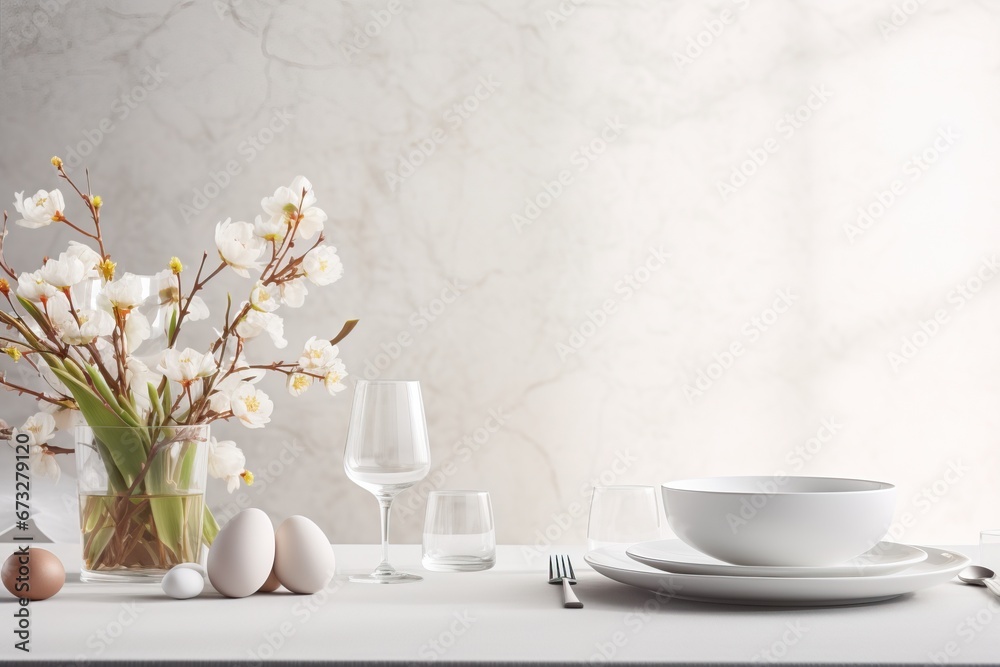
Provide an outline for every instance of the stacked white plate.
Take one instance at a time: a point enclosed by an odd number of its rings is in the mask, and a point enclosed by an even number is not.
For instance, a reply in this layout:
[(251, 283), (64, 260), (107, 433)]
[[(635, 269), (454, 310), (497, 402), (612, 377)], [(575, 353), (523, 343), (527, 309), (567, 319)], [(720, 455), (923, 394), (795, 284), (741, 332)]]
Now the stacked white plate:
[(948, 581), (971, 562), (965, 555), (928, 547), (918, 547), (890, 542), (881, 542), (868, 552), (843, 564), (811, 567), (744, 566), (727, 563), (701, 553), (679, 540), (663, 540), (626, 546), (607, 547), (590, 551), (584, 559), (598, 572), (616, 581), (652, 591), (658, 594), (681, 599), (720, 603), (783, 606), (820, 606), (857, 604), (889, 599)]

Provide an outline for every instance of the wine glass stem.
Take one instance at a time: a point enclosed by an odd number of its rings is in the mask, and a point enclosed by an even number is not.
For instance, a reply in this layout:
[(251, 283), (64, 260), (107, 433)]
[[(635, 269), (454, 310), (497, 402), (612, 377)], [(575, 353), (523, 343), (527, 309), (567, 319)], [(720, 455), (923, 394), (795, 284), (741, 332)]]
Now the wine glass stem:
[(379, 497), (378, 500), (380, 506), (381, 524), (381, 562), (376, 569), (376, 573), (390, 573), (394, 571), (389, 562), (389, 540), (388, 542), (390, 510), (393, 499), (392, 497)]

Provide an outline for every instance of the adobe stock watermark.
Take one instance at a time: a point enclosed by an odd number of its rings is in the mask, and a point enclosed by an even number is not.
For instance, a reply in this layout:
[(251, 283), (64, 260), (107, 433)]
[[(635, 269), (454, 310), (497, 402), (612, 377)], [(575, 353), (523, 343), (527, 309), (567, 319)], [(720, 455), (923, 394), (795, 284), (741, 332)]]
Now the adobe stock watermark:
[(611, 464), (596, 476), (583, 483), (579, 488), (579, 500), (571, 501), (564, 511), (555, 512), (550, 515), (550, 522), (543, 528), (534, 530), (534, 543), (520, 547), (522, 554), (529, 563), (534, 563), (536, 559), (543, 557), (551, 545), (566, 535), (582, 517), (588, 514), (590, 495), (596, 486), (613, 486), (640, 460), (627, 449), (615, 451)]
[(731, 0), (737, 8), (736, 12), (729, 8), (724, 8), (711, 18), (704, 21), (702, 29), (694, 35), (688, 38), (682, 51), (674, 51), (672, 55), (675, 64), (680, 71), (691, 65), (707, 51), (721, 36), (725, 31), (727, 27), (735, 23), (739, 17), (750, 5), (750, 0)]
[(271, 660), (296, 633), (300, 627), (309, 622), (317, 612), (331, 600), (333, 596), (344, 584), (344, 580), (334, 577), (322, 590), (310, 595), (296, 596), (300, 599), (291, 607), (291, 616), (293, 620), (283, 620), (271, 629), (261, 635), (261, 641), (254, 647), (247, 649), (248, 660), (246, 664), (258, 667)]
[(906, 532), (917, 524), (920, 517), (928, 515), (963, 481), (972, 468), (960, 459), (949, 459), (945, 464), (945, 468), (937, 478), (921, 486), (919, 490), (911, 496), (908, 503), (903, 510), (897, 512), (897, 519), (892, 523), (883, 539), (901, 543)]
[(85, 639), (84, 644), (90, 653), (80, 653), (75, 656), (73, 665), (86, 665), (102, 656), (136, 621), (142, 613), (146, 611), (146, 606), (140, 606), (137, 602), (122, 602), (117, 613), (101, 627), (94, 631)]
[(956, 284), (954, 288), (948, 292), (945, 298), (946, 306), (937, 309), (927, 318), (920, 321), (918, 327), (909, 334), (902, 335), (899, 346), (886, 354), (886, 358), (892, 371), (897, 374), (902, 366), (908, 364), (942, 332), (945, 326), (951, 322), (952, 317), (978, 295), (1000, 270), (1000, 261), (995, 254), (983, 259), (972, 275)]
[(792, 648), (798, 644), (809, 629), (800, 619), (793, 621), (787, 621), (784, 625), (783, 632), (770, 645), (753, 655), (750, 659), (750, 663), (775, 663), (784, 661)]
[(145, 67), (139, 83), (115, 99), (110, 106), (110, 114), (103, 118), (93, 127), (83, 130), (81, 139), (76, 144), (68, 144), (60, 156), (67, 168), (74, 168), (78, 166), (102, 144), (106, 137), (113, 133), (148, 97), (150, 93), (159, 88), (168, 75), (159, 65)]
[(701, 397), (734, 366), (735, 362), (739, 358), (768, 331), (776, 324), (782, 315), (788, 312), (799, 297), (792, 293), (791, 289), (779, 289), (772, 304), (745, 322), (740, 329), (741, 337), (735, 339), (723, 350), (714, 354), (711, 362), (696, 371), (694, 382), (685, 384), (683, 392), (689, 403), (693, 404), (696, 399)]
[(461, 612), (453, 612), (452, 617), (446, 628), (435, 637), (430, 639), (421, 646), (418, 651), (418, 657), (427, 661), (434, 661), (442, 659), (470, 629), (478, 619), (467, 610)]
[(220, 196), (232, 182), (234, 178), (243, 172), (244, 167), (254, 161), (263, 150), (274, 141), (277, 136), (286, 130), (295, 116), (292, 112), (286, 109), (279, 109), (274, 112), (264, 125), (241, 140), (235, 148), (236, 157), (228, 160), (219, 168), (208, 171), (208, 179), (202, 186), (193, 188), (190, 203), (180, 205), (179, 210), (185, 222), (189, 223), (207, 209), (211, 201)]
[(569, 162), (572, 168), (566, 168), (559, 171), (553, 180), (543, 182), (541, 188), (533, 195), (526, 198), (523, 208), (510, 216), (515, 230), (520, 234), (527, 227), (534, 223), (574, 182), (577, 175), (584, 172), (608, 150), (610, 145), (617, 141), (627, 127), (617, 116), (605, 120), (604, 126), (587, 142), (578, 146), (569, 157)]
[(928, 652), (927, 657), (929, 661), (935, 664), (949, 664), (961, 655), (963, 647), (972, 643), (988, 629), (1000, 613), (1000, 599), (992, 595), (984, 596), (986, 603), (973, 614), (966, 615), (954, 628), (954, 639), (949, 640), (938, 650)]
[(384, 178), (391, 191), (395, 193), (399, 187), (436, 153), (439, 147), (447, 141), (449, 132), (454, 132), (461, 128), (500, 87), (502, 83), (495, 79), (493, 75), (479, 77), (478, 83), (473, 92), (456, 102), (442, 113), (443, 126), (436, 126), (426, 135), (412, 144), (410, 148), (397, 156), (395, 169), (384, 171)]
[(607, 298), (597, 308), (588, 310), (584, 320), (572, 329), (566, 341), (556, 341), (555, 349), (561, 361), (565, 362), (567, 358), (579, 352), (608, 322), (618, 311), (619, 306), (630, 299), (649, 282), (653, 275), (662, 269), (671, 255), (663, 250), (662, 246), (658, 247), (650, 246), (645, 260), (634, 269), (626, 273), (613, 285), (613, 296)]
[(550, 29), (554, 30), (563, 24), (575, 14), (579, 7), (585, 4), (588, 0), (562, 0), (552, 8), (546, 10), (544, 15), (549, 25)]
[(809, 94), (803, 102), (793, 110), (782, 115), (774, 124), (774, 130), (778, 136), (768, 136), (760, 145), (749, 148), (746, 152), (747, 158), (731, 170), (726, 180), (717, 181), (716, 188), (723, 202), (727, 200), (750, 181), (769, 160), (773, 156), (782, 148), (782, 141), (789, 141), (829, 100), (834, 94), (823, 84), (811, 86)]
[(674, 580), (667, 582), (660, 580), (652, 596), (646, 599), (643, 604), (632, 608), (622, 619), (622, 629), (615, 630), (605, 639), (594, 641), (594, 651), (589, 657), (589, 663), (600, 663), (609, 662), (618, 657), (621, 650), (629, 644), (632, 638), (646, 629), (656, 613), (660, 611), (677, 597), (684, 587), (682, 582)]
[(893, 5), (892, 10), (887, 18), (879, 19), (876, 24), (883, 39), (887, 39), (906, 25), (911, 18), (926, 4), (927, 0), (904, 0)]
[(375, 380), (401, 356), (404, 350), (413, 345), (417, 338), (442, 316), (465, 292), (469, 288), (458, 279), (452, 279), (447, 282), (438, 295), (412, 313), (407, 319), (408, 327), (400, 331), (392, 339), (379, 343), (379, 352), (372, 358), (365, 361), (364, 376), (366, 380)]
[(900, 167), (901, 177), (895, 178), (883, 189), (877, 192), (869, 203), (857, 208), (855, 222), (844, 224), (843, 228), (848, 241), (853, 245), (857, 240), (883, 218), (889, 210), (907, 190), (908, 183), (915, 183), (952, 148), (962, 135), (949, 126), (939, 128), (931, 144), (918, 153), (912, 153)]
[(394, 503), (394, 508), (401, 519), (407, 520), (418, 512), (432, 492), (442, 489), (459, 471), (464, 463), (468, 463), (477, 454), (482, 451), (507, 422), (508, 416), (502, 407), (490, 409), (485, 420), (470, 432), (464, 434), (452, 444), (448, 457), (441, 463), (434, 466), (427, 476)]
[[(790, 479), (790, 475), (782, 470), (776, 472), (768, 479), (758, 481), (757, 487), (760, 492), (742, 500), (738, 514), (730, 513), (726, 515), (726, 521), (734, 535), (751, 522), (767, 504), (772, 495), (778, 492)], [(793, 474), (799, 472), (807, 463), (815, 458), (834, 438), (845, 426), (832, 416), (823, 419), (815, 434), (793, 448), (785, 457), (785, 461), (790, 467)]]
[(23, 44), (32, 43), (39, 37), (41, 29), (50, 23), (52, 19), (60, 13), (70, 4), (70, 0), (41, 0), (41, 2), (33, 3), (37, 8), (30, 12), (20, 24), (5, 34), (6, 47), (12, 51), (18, 51)]
[(339, 44), (341, 53), (346, 59), (350, 63), (375, 41), (381, 37), (383, 33), (393, 21), (395, 17), (403, 13), (404, 7), (400, 0), (388, 0), (384, 8), (370, 10), (370, 20), (359, 26), (354, 26), (352, 30), (348, 30), (349, 40)]

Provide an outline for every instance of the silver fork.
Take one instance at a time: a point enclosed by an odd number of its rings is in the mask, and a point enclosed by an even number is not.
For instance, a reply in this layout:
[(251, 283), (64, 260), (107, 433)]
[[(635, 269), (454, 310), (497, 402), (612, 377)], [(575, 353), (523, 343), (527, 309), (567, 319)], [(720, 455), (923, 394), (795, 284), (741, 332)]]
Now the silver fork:
[(562, 584), (565, 608), (583, 608), (584, 605), (579, 600), (573, 591), (571, 585), (576, 583), (575, 573), (571, 563), (569, 557), (565, 555), (550, 555), (549, 568), (549, 584)]

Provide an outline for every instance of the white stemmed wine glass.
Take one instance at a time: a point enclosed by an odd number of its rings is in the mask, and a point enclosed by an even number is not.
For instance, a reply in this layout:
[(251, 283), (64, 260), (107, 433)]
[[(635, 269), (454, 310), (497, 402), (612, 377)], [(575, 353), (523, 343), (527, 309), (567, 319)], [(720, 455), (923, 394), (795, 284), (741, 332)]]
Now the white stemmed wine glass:
[(396, 571), (389, 562), (388, 553), (389, 515), (392, 501), (398, 494), (426, 477), (430, 468), (429, 442), (419, 381), (365, 381), (357, 381), (347, 439), (344, 461), (345, 472), (352, 481), (375, 495), (379, 503), (381, 512), (381, 562), (371, 574), (350, 577), (350, 581), (369, 583), (401, 583), (421, 580), (419, 576)]

